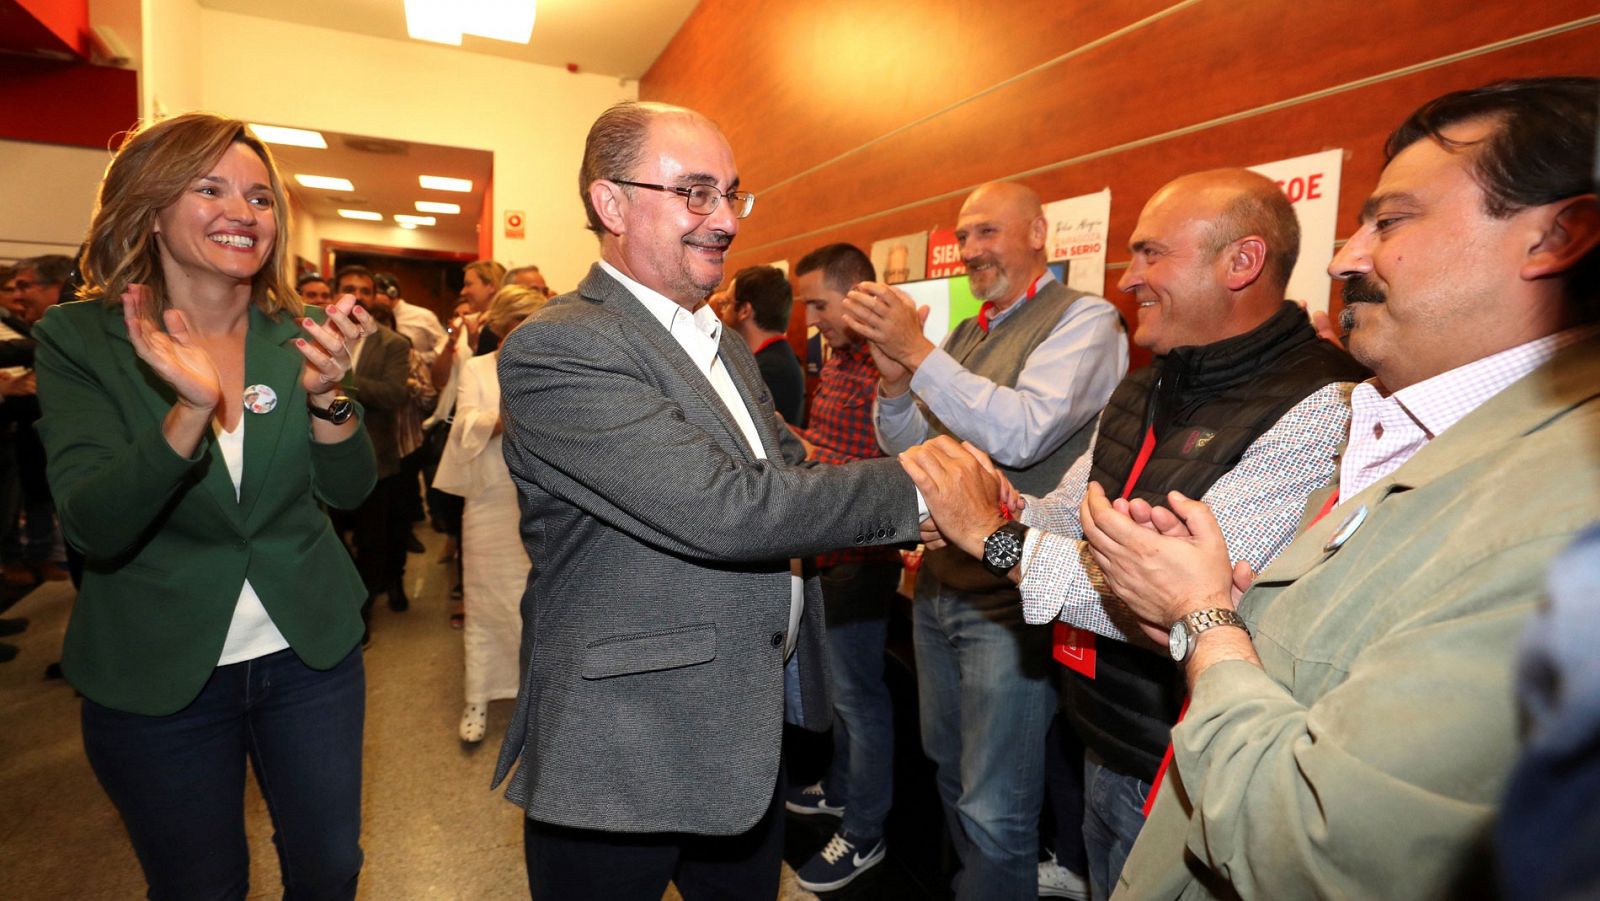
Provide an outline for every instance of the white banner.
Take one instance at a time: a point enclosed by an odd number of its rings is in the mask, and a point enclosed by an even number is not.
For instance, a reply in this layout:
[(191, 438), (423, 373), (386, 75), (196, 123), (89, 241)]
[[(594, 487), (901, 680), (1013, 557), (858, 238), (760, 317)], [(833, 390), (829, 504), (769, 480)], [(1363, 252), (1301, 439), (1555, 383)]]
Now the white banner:
[(1300, 254), (1287, 288), (1288, 299), (1305, 301), (1309, 310), (1326, 312), (1331, 288), (1327, 268), (1332, 259), (1343, 156), (1344, 150), (1335, 149), (1250, 167), (1254, 171), (1273, 179), (1285, 192), (1295, 209), (1301, 228)]
[(1107, 188), (1100, 192), (1061, 200), (1044, 205), (1043, 209), (1048, 225), (1046, 243), (1047, 259), (1051, 262), (1066, 261), (1066, 286), (1098, 296), (1105, 293), (1105, 266), (1108, 238), (1111, 191)]

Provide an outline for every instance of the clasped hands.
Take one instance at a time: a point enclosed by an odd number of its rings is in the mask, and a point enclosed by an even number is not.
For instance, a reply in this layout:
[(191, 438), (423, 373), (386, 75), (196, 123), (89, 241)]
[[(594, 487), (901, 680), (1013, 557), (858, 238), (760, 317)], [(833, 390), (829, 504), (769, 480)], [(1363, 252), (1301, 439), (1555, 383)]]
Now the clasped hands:
[[(1079, 509), (1086, 547), (1111, 589), (1139, 619), (1145, 634), (1164, 646), (1170, 626), (1188, 613), (1209, 608), (1233, 607), (1255, 577), (1245, 561), (1230, 566), (1226, 541), (1208, 505), (1172, 491), (1167, 498), (1171, 508), (1152, 505), (1142, 500), (1109, 499), (1098, 483), (1090, 482)], [(976, 557), (982, 557), (985, 538), (1025, 507), (1024, 498), (981, 450), (943, 435), (903, 452), (898, 459), (926, 501), (930, 515), (922, 524), (922, 541), (932, 549), (951, 544)]]
[(929, 312), (928, 306), (918, 307), (908, 295), (886, 284), (875, 282), (861, 282), (846, 294), (844, 301), (844, 318), (850, 329), (866, 340), (881, 377), (883, 394), (890, 397), (899, 396), (909, 390), (911, 377), (936, 346), (923, 335), (923, 327)]
[(1154, 506), (1143, 500), (1109, 499), (1099, 483), (1090, 481), (1080, 506), (1080, 518), (1087, 549), (1116, 596), (1137, 616), (1146, 635), (1165, 646), (1169, 627), (1187, 614), (1211, 608), (1233, 608), (1254, 580), (1254, 572), (1244, 560), (1230, 566), (1227, 543), (1209, 506), (1173, 490), (1167, 497), (1170, 507)]
[(958, 442), (949, 436), (940, 436), (900, 453), (899, 461), (922, 495), (931, 515), (922, 522), (921, 541), (933, 550), (951, 544), (976, 557), (982, 557), (984, 540), (1008, 520), (1022, 512), (1025, 500), (984, 452), (967, 442)]

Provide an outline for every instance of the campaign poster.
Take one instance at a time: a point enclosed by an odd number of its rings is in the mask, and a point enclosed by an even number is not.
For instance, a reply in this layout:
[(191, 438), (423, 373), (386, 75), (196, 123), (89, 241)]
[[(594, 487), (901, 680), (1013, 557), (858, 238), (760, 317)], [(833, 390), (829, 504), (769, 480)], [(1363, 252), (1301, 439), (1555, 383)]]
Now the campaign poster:
[(925, 231), (874, 241), (870, 256), (880, 281), (887, 284), (896, 284), (926, 278), (926, 261), (928, 235)]
[(1109, 187), (1100, 192), (1065, 199), (1046, 204), (1043, 208), (1048, 227), (1046, 242), (1047, 259), (1053, 263), (1060, 261), (1065, 272), (1063, 280), (1067, 287), (1095, 295), (1104, 294), (1111, 194)]
[(1295, 209), (1301, 229), (1300, 254), (1287, 288), (1287, 298), (1305, 302), (1309, 311), (1327, 312), (1331, 286), (1327, 268), (1333, 255), (1341, 172), (1344, 152), (1341, 148), (1250, 167), (1254, 171), (1274, 180), (1283, 190)]
[(964, 275), (966, 272), (959, 245), (954, 228), (941, 228), (930, 232), (928, 238), (926, 277), (930, 279), (949, 278)]

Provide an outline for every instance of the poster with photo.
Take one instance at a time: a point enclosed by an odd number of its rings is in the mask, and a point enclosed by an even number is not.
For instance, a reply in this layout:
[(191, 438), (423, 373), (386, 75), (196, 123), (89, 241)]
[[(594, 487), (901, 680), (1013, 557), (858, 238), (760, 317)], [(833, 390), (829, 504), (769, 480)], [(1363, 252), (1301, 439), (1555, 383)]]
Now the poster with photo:
[(1295, 209), (1301, 229), (1300, 253), (1286, 292), (1289, 299), (1306, 301), (1310, 311), (1327, 311), (1331, 284), (1327, 269), (1333, 255), (1341, 172), (1344, 152), (1341, 148), (1249, 167), (1254, 171), (1274, 180), (1285, 192)]
[(1048, 226), (1046, 241), (1047, 259), (1053, 263), (1062, 261), (1064, 272), (1063, 281), (1068, 287), (1096, 295), (1104, 294), (1111, 193), (1109, 187), (1099, 192), (1047, 203), (1043, 207)]
[(929, 235), (924, 231), (875, 241), (870, 256), (880, 281), (891, 284), (920, 280), (926, 277), (926, 259)]

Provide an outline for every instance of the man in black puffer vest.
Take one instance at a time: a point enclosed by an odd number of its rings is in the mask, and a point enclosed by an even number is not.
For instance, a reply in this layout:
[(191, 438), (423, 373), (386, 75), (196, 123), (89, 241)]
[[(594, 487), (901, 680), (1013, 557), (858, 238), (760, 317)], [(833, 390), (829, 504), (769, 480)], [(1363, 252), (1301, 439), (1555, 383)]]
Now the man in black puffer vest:
[[(1103, 412), (1091, 449), (1072, 466), (1052, 493), (1029, 503), (1020, 524), (1002, 522), (973, 457), (950, 444), (928, 444), (911, 453), (911, 467), (940, 531), (950, 543), (1007, 570), (1020, 586), (1028, 622), (1057, 622), (1055, 657), (1064, 664), (1064, 709), (1086, 747), (1084, 834), (1094, 895), (1108, 896), (1142, 824), (1144, 803), (1156, 778), (1186, 691), (1181, 673), (1112, 595), (1083, 547), (1078, 507), (1090, 479), (1109, 493), (1164, 504), (1169, 490), (1204, 498), (1218, 516), (1233, 556), (1259, 571), (1290, 541), (1309, 494), (1331, 481), (1348, 423), (1348, 392), (1367, 372), (1344, 352), (1319, 337), (1302, 308), (1283, 297), (1298, 252), (1299, 230), (1292, 206), (1273, 182), (1248, 170), (1219, 170), (1182, 177), (1161, 189), (1145, 207), (1130, 242), (1132, 260), (1119, 286), (1138, 302), (1138, 326), (1132, 341), (1156, 353), (1155, 363), (1124, 378)], [(1009, 537), (1019, 539), (1016, 560), (1002, 553)]]

